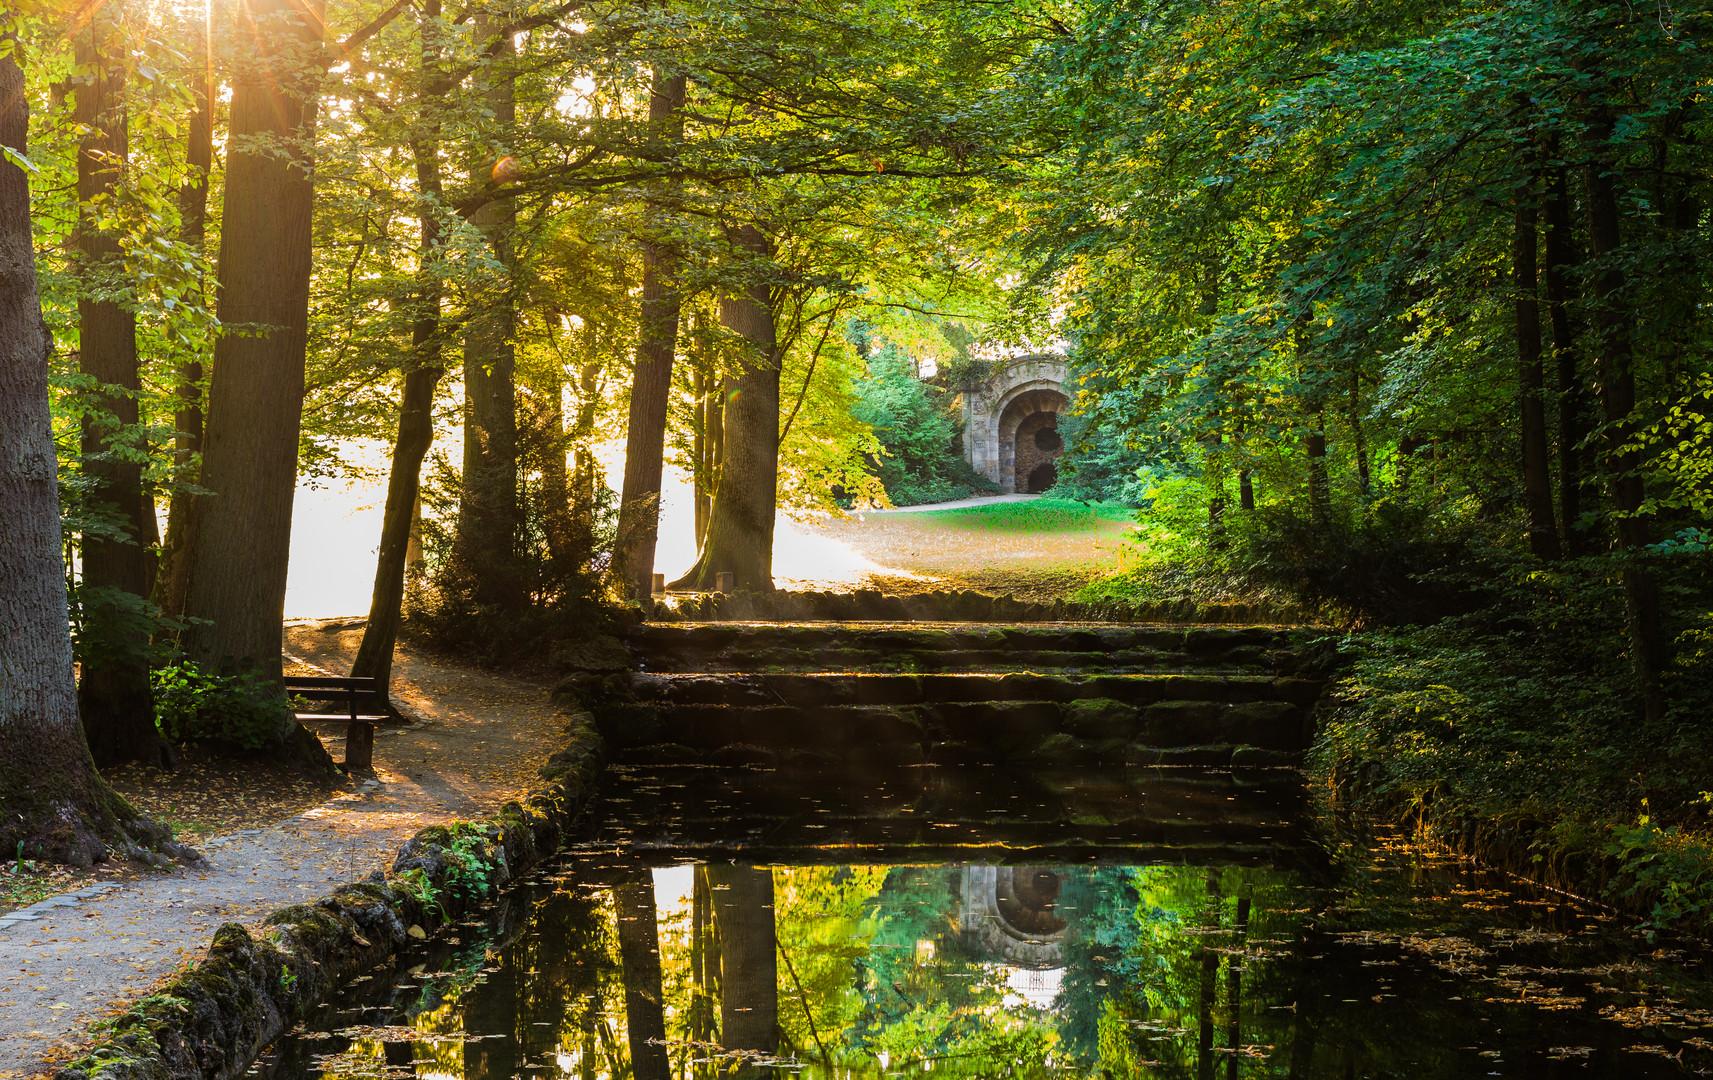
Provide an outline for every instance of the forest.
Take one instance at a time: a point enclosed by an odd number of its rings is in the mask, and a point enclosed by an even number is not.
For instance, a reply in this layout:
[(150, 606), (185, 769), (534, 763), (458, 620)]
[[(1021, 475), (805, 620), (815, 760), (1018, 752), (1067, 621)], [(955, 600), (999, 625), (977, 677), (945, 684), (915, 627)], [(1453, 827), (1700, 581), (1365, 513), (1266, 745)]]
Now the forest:
[[(386, 681), (400, 634), (492, 662), (543, 651), (650, 594), (664, 466), (692, 477), (699, 560), (677, 587), (770, 591), (774, 515), (937, 501), (985, 490), (962, 458), (957, 401), (1007, 354), (1062, 348), (1078, 388), (1055, 496), (1136, 507), (1135, 565), (1083, 586), (1079, 599), (1112, 608), (1233, 598), (1326, 630), (1341, 688), (1311, 768), (1335, 798), (1442, 829), (1470, 848), (1559, 863), (1568, 881), (1595, 865), (1661, 899), (1667, 921), (1713, 900), (1706, 829), (1713, 620), (1706, 570), (1713, 525), (1713, 369), (1702, 330), (1711, 271), (1708, 7), (1524, 0), (1357, 5), (1344, 0), (904, 0), (861, 4), (560, 0), (212, 0), (202, 5), (101, 1), (13, 9), (0, 62), (0, 626), (0, 848), (78, 863), (174, 844), (103, 785), (96, 768), (129, 759), (169, 763), (185, 738), (326, 758), (282, 704), (280, 638), (294, 489), (353, 473), (362, 439), (387, 447), (387, 496), (369, 617), (354, 673)], [(597, 450), (622, 445), (624, 467), (610, 487)]]

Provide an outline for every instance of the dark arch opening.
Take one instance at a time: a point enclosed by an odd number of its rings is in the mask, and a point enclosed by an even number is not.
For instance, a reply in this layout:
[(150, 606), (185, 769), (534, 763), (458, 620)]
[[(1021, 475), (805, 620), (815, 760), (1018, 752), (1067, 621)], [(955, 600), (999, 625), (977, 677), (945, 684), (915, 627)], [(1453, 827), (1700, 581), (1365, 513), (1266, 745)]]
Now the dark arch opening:
[(1057, 472), (1055, 462), (1047, 461), (1038, 465), (1029, 473), (1027, 481), (1027, 493), (1042, 493), (1051, 488), (1057, 482)]
[(1042, 450), (1052, 452), (1062, 449), (1064, 441), (1057, 431), (1055, 427), (1043, 427), (1036, 430), (1034, 434), (1035, 445)]

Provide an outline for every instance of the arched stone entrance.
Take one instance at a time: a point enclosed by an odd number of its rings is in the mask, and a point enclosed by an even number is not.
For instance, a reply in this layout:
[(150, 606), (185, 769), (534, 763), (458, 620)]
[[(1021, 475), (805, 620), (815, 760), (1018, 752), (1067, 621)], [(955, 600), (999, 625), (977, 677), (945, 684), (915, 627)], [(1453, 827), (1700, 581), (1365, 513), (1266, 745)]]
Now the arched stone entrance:
[(1063, 454), (1063, 441), (1057, 430), (1059, 416), (1069, 410), (1070, 399), (1063, 386), (1067, 373), (1064, 357), (1047, 355), (1015, 358), (997, 367), (981, 384), (966, 393), (964, 402), (966, 455), (972, 466), (1007, 493), (1031, 493), (1047, 490), (1057, 478), (1056, 460)]
[(1016, 397), (1005, 408), (1000, 417), (1002, 487), (1017, 493), (1039, 493), (1052, 486), (1057, 477), (1055, 461), (1063, 452), (1063, 441), (1057, 430), (1060, 413), (1068, 408), (1068, 400), (1061, 390), (1036, 387)]

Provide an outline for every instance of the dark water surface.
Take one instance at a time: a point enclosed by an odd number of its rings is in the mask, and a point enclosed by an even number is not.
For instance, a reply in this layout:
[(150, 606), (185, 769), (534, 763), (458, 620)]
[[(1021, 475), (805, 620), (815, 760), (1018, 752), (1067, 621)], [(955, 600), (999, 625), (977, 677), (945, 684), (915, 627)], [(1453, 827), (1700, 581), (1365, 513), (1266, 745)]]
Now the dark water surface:
[(860, 783), (747, 768), (661, 766), (616, 769), (596, 832), (571, 856), (505, 894), (490, 913), (444, 931), (400, 972), (377, 971), (259, 1063), (255, 1075), (491, 1080), (712, 1078), (717, 1076), (896, 1077), (1668, 1077), (1713, 1071), (1713, 982), (1701, 954), (1652, 944), (1600, 910), (1384, 839), (1336, 852), (1312, 837), (1302, 793), (1286, 773), (1245, 777), (1177, 770), (1025, 777), (990, 770)]

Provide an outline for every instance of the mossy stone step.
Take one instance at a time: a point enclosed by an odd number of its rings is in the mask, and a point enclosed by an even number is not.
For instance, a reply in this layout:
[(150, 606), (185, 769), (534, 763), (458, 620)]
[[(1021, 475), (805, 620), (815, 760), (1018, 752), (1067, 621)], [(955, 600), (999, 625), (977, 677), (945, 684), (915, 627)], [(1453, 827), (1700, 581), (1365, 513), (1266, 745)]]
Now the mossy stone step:
[(1241, 673), (1162, 674), (1158, 673), (1095, 674), (1032, 672), (974, 672), (907, 674), (866, 672), (820, 673), (708, 674), (637, 674), (631, 678), (634, 698), (655, 704), (759, 706), (899, 705), (950, 702), (1018, 701), (1089, 702), (1081, 712), (1102, 709), (1101, 702), (1140, 704), (1166, 700), (1201, 700), (1234, 703), (1278, 699), (1307, 707), (1320, 696), (1320, 680)]
[(1309, 635), (1302, 631), (1265, 626), (1199, 626), (1056, 624), (997, 625), (979, 624), (696, 623), (692, 624), (644, 624), (631, 630), (627, 641), (643, 670), (667, 672), (762, 671), (881, 671), (1082, 670), (1257, 669), (1284, 671), (1299, 666)]
[(839, 754), (875, 765), (964, 757), (1068, 764), (1091, 760), (1129, 761), (1137, 751), (1201, 746), (1248, 747), (1289, 753), (1305, 750), (1310, 733), (1308, 709), (1289, 700), (1156, 700), (1146, 703), (1086, 698), (1078, 701), (953, 701), (895, 705), (640, 704), (597, 710), (597, 721), (609, 745), (618, 750), (658, 744), (681, 745), (702, 755), (736, 746)]

